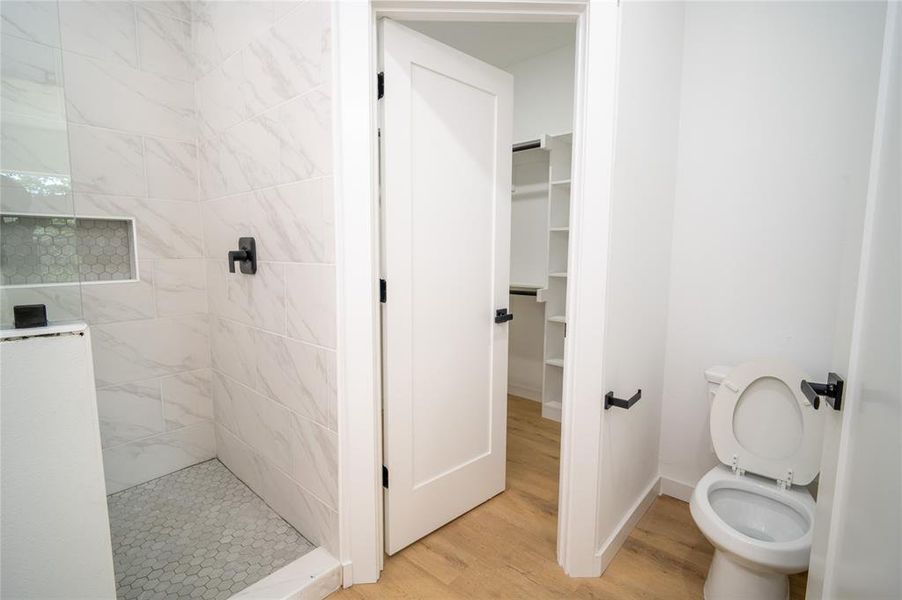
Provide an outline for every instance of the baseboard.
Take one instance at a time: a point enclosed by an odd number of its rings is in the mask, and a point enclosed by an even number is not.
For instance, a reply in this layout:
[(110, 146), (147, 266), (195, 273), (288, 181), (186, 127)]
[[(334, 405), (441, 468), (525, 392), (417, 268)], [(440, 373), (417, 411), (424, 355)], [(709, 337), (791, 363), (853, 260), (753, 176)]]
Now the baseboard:
[(602, 544), (596, 554), (600, 558), (601, 568), (601, 574), (605, 571), (635, 526), (652, 504), (658, 495), (660, 477), (655, 477), (637, 501), (633, 507), (623, 518), (612, 535)]
[(353, 565), (351, 561), (347, 561), (341, 564), (342, 570), (342, 587), (350, 587), (353, 581)]
[(341, 584), (342, 569), (340, 563), (324, 548), (320, 547), (315, 549), (234, 595), (228, 600), (322, 600), (338, 589)]
[(511, 384), (509, 382), (508, 387), (508, 394), (534, 401), (541, 402), (541, 389), (532, 388), (528, 387)]
[(562, 406), (560, 402), (547, 402), (542, 404), (542, 418), (548, 419), (556, 421), (560, 423), (562, 420)]
[(684, 482), (662, 476), (660, 480), (660, 493), (686, 502), (689, 502), (695, 486)]

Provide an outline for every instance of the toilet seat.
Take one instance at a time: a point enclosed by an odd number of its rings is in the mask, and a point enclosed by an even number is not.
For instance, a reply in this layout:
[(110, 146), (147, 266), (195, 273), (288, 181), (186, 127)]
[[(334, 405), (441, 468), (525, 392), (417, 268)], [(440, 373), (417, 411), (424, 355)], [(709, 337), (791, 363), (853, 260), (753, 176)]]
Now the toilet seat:
[(819, 472), (823, 424), (819, 414), (801, 391), (800, 384), (807, 377), (792, 364), (778, 359), (765, 359), (741, 364), (730, 371), (722, 382), (714, 398), (710, 414), (710, 431), (715, 451), (720, 461), (737, 472), (748, 472), (779, 481), (782, 488), (794, 484), (807, 485)]

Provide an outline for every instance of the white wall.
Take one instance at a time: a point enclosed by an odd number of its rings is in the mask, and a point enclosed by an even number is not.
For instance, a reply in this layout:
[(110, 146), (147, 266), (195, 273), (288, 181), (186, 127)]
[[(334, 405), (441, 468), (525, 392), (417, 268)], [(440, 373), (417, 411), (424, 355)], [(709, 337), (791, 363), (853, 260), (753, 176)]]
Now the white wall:
[(541, 400), (542, 388), (544, 329), (544, 321), (545, 317), (544, 304), (537, 302), (534, 296), (510, 295), (510, 310), (516, 315), (510, 325), (509, 340), (508, 393), (537, 401)]
[(601, 464), (597, 539), (604, 569), (629, 529), (620, 524), (638, 518), (654, 497), (658, 478), (658, 450), (662, 397), (667, 306), (679, 108), (683, 7), (680, 3), (644, 2), (622, 4), (617, 126), (613, 178), (610, 250), (604, 360), (601, 366), (604, 392), (611, 390), (619, 397), (628, 398), (641, 388), (643, 397), (629, 410), (614, 408), (603, 412), (600, 457)]
[(549, 170), (549, 154), (541, 150), (520, 151), (513, 154), (511, 212), (510, 278), (511, 284), (542, 287), (546, 286), (547, 257)]
[(555, 50), (508, 65), (503, 68), (514, 75), (514, 111), (513, 138), (515, 142), (540, 138), (544, 134), (559, 134), (572, 131), (573, 101), (575, 58), (575, 41)]
[(882, 3), (688, 3), (686, 7), (681, 114), (669, 305), (661, 453), (662, 476), (691, 486), (717, 462), (710, 448), (704, 369), (714, 364), (734, 364), (761, 356), (779, 356), (792, 361), (815, 378), (824, 377), (833, 364), (834, 342), (850, 317), (848, 305), (831, 292), (830, 285), (855, 286), (844, 268), (850, 248), (858, 248), (873, 125), (884, 11)]

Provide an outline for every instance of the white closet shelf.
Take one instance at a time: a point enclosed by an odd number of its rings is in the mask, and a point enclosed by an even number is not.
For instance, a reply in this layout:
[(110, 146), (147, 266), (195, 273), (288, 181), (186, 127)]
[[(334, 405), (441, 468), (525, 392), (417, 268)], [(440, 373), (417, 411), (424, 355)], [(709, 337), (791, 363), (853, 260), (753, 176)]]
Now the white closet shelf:
[(524, 184), (511, 187), (511, 192), (512, 198), (519, 198), (533, 196), (543, 196), (547, 194), (547, 185), (541, 184), (542, 185), (532, 184)]
[(556, 367), (563, 368), (564, 366), (564, 360), (561, 358), (551, 358), (545, 360), (545, 364)]
[(556, 315), (552, 316), (550, 316), (547, 320), (551, 322), (560, 323), (566, 323), (566, 317), (563, 315)]
[(555, 232), (569, 232), (569, 227), (563, 226), (565, 227), (551, 227), (548, 231)]
[(549, 277), (562, 278), (566, 278), (568, 273), (564, 272), (555, 272), (553, 273), (549, 273)]
[(562, 180), (554, 180), (550, 182), (550, 185), (555, 186), (569, 187), (571, 183), (571, 179), (566, 179)]

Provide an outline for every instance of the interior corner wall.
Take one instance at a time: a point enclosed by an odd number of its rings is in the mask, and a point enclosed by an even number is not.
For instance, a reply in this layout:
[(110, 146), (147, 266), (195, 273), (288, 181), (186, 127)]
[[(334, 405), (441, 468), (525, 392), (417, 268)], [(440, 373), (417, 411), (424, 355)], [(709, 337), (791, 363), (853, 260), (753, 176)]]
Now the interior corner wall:
[(514, 107), (513, 138), (514, 142), (537, 139), (546, 134), (556, 135), (572, 131), (575, 65), (575, 42), (554, 50), (510, 65), (504, 68), (514, 76)]
[(765, 355), (789, 359), (816, 380), (836, 366), (837, 348), (847, 344), (852, 303), (841, 298), (854, 283), (861, 231), (876, 100), (885, 5), (879, 2), (729, 3), (701, 2), (686, 4), (681, 110), (660, 457), (662, 477), (690, 489), (717, 461), (710, 442), (709, 407), (703, 370), (715, 364), (733, 365)]
[[(332, 177), (332, 57), (331, 4), (326, 2), (223, 2), (214, 0), (194, 2), (194, 44), (198, 73), (196, 84), (199, 127), (198, 160), (212, 351), (212, 390), (218, 459), (310, 541), (338, 556), (338, 466), (334, 209)], [(257, 274), (229, 273), (225, 258), (243, 236), (256, 237)]]

